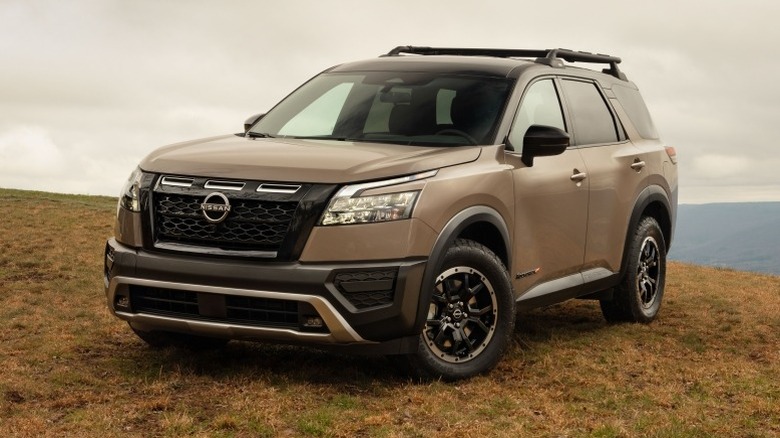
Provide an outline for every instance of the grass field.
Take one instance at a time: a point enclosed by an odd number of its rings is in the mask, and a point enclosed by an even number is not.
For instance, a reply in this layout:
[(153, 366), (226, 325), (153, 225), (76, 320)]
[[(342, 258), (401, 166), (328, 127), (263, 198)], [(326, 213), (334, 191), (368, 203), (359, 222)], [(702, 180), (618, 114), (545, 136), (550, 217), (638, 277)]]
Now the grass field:
[(105, 305), (101, 274), (104, 240), (111, 235), (116, 199), (6, 190), (0, 193), (0, 436), (508, 436), (595, 437), (780, 436), (780, 277), (670, 263), (665, 303), (658, 320), (650, 325), (607, 325), (594, 302), (575, 301), (519, 315), (513, 346), (496, 370), (488, 375), (455, 384), (413, 382), (399, 375), (384, 358), (342, 356), (304, 348), (232, 342), (223, 351), (196, 353), (174, 349), (152, 350), (133, 336), (126, 324), (109, 315)]

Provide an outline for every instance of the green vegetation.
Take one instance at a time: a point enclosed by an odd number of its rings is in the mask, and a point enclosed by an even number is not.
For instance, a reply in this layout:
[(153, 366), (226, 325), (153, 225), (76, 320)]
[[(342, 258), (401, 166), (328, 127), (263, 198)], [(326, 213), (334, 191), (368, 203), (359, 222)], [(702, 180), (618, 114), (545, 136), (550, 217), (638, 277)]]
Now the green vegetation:
[(671, 263), (666, 300), (658, 320), (650, 325), (607, 325), (594, 302), (575, 301), (519, 315), (514, 345), (497, 369), (488, 375), (453, 384), (411, 381), (400, 375), (384, 358), (345, 356), (297, 347), (231, 342), (224, 350), (194, 353), (177, 349), (153, 350), (135, 338), (127, 326), (107, 313), (102, 282), (103, 240), (111, 235), (116, 199), (6, 190), (0, 190), (0, 365), (0, 436), (345, 436), (542, 436), (595, 437), (780, 436), (780, 277)]

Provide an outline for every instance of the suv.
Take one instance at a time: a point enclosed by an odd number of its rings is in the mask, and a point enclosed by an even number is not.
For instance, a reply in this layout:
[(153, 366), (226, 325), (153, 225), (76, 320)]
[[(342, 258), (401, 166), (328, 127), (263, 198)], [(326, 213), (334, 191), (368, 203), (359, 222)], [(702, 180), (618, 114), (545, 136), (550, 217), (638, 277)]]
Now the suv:
[[(676, 152), (660, 141), (637, 87), (618, 69), (619, 57), (560, 49), (526, 50), (442, 48), (401, 46), (378, 58), (332, 67), (307, 82), (265, 114), (247, 119), (244, 133), (175, 144), (153, 151), (132, 173), (120, 195), (115, 236), (106, 243), (104, 279), (109, 309), (149, 345), (219, 346), (232, 339), (295, 343), (400, 357), (419, 375), (450, 380), (469, 377), (494, 368), (512, 340), (516, 310), (545, 306), (573, 298), (598, 299), (607, 321), (651, 322), (657, 315), (664, 292), (665, 262), (673, 232), (677, 201)], [(603, 72), (573, 67), (572, 63), (605, 64)]]

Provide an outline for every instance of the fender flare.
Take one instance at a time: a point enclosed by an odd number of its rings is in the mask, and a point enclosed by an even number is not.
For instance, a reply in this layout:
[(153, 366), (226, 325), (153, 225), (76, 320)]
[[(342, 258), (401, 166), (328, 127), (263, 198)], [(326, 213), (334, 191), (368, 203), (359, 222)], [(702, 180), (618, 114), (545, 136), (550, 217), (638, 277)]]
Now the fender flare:
[(634, 231), (638, 225), (645, 211), (649, 205), (655, 202), (661, 203), (664, 207), (667, 218), (671, 224), (668, 235), (663, 236), (667, 239), (666, 245), (669, 249), (674, 225), (672, 216), (673, 212), (669, 198), (666, 192), (661, 186), (656, 185), (652, 185), (645, 188), (639, 195), (634, 205), (628, 227), (626, 231), (623, 254), (620, 271), (620, 279), (624, 277), (628, 262), (628, 250), (631, 243), (631, 238)]
[(473, 206), (465, 209), (453, 216), (443, 228), (434, 244), (423, 275), (419, 297), (418, 309), (414, 327), (416, 332), (420, 332), (424, 325), (429, 302), (433, 293), (433, 286), (436, 276), (439, 272), (445, 254), (447, 250), (467, 227), (478, 222), (486, 222), (494, 226), (501, 235), (507, 256), (507, 269), (511, 269), (511, 250), (509, 229), (501, 215), (491, 207), (485, 206)]

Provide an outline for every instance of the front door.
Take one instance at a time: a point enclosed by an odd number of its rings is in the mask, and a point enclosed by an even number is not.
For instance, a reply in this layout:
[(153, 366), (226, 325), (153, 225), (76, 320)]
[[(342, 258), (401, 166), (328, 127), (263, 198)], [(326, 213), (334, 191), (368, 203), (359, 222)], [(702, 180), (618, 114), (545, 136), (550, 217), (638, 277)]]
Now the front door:
[(515, 196), (515, 229), (513, 246), (515, 250), (512, 271), (515, 287), (519, 290), (527, 290), (538, 284), (577, 274), (581, 270), (585, 252), (588, 212), (588, 189), (587, 172), (579, 150), (570, 148), (560, 155), (536, 158), (531, 168), (521, 162), (522, 140), (527, 128), (532, 125), (543, 125), (557, 127), (570, 133), (565, 124), (557, 88), (553, 78), (545, 78), (532, 83), (525, 92), (509, 135), (509, 141), (517, 150), (506, 152), (506, 162), (512, 166)]

